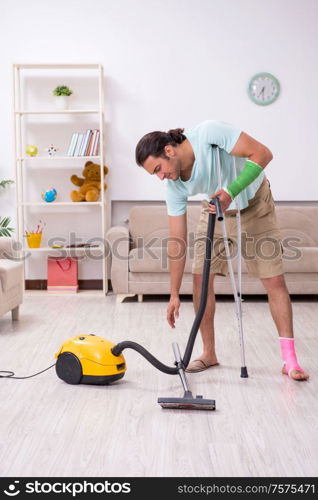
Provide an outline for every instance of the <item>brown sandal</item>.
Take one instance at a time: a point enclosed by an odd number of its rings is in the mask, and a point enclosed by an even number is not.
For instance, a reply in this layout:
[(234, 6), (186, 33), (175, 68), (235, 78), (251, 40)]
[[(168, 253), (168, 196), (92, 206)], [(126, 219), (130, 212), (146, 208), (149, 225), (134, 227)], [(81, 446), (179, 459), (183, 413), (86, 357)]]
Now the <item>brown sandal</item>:
[(211, 364), (207, 364), (201, 359), (195, 359), (197, 360), (193, 360), (188, 366), (185, 371), (189, 373), (193, 373), (200, 372), (204, 371), (212, 367), (220, 365), (218, 364), (220, 363)]

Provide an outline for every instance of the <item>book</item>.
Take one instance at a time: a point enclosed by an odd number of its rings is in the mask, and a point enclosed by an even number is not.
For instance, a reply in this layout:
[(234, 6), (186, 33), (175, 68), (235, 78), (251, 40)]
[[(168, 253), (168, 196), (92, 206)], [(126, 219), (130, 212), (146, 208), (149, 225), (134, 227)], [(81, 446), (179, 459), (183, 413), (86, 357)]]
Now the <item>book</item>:
[(96, 142), (97, 132), (96, 128), (93, 133), (93, 135), (90, 151), (90, 155), (93, 156), (94, 147)]
[(92, 154), (93, 156), (97, 156), (99, 152), (100, 133), (100, 132), (101, 131), (97, 130), (96, 138), (93, 148)]
[(69, 156), (73, 156), (73, 154), (74, 150), (78, 135), (77, 133), (73, 133), (72, 136), (69, 147), (67, 155)]
[(80, 143), (78, 152), (78, 156), (81, 156), (81, 151), (83, 150), (83, 146), (85, 141), (85, 138), (86, 134), (84, 133), (81, 134), (82, 138), (82, 139)]
[(87, 156), (86, 153), (87, 147), (89, 143), (89, 142), (92, 132), (89, 128), (85, 133), (84, 135), (84, 139), (81, 150), (80, 155), (81, 156)]
[(81, 133), (79, 133), (78, 136), (78, 140), (77, 140), (75, 149), (73, 157), (74, 156), (79, 156), (79, 152), (80, 148), (83, 138), (83, 134)]
[(90, 141), (91, 143), (92, 134), (93, 136), (93, 131), (90, 129), (88, 132), (87, 138), (86, 139), (88, 140), (86, 140), (84, 152), (83, 151), (84, 156), (88, 156), (87, 152), (88, 152)]
[(92, 130), (92, 133), (90, 137), (86, 153), (86, 156), (92, 156), (92, 152), (94, 140), (95, 134), (95, 130)]
[(81, 134), (77, 133), (75, 135), (75, 141), (74, 141), (71, 153), (71, 156), (75, 156), (75, 153), (77, 145), (79, 140), (79, 135)]
[(74, 132), (71, 137), (71, 138), (68, 149), (67, 154), (67, 156), (71, 156), (70, 155), (72, 148), (74, 140), (75, 134)]
[(92, 131), (90, 132), (92, 132), (90, 136), (89, 141), (86, 152), (86, 156), (92, 156), (92, 152), (91, 154), (93, 141), (94, 136), (94, 132)]
[(99, 139), (99, 130), (96, 130), (96, 134), (94, 142), (92, 149), (92, 153), (91, 151), (92, 156), (96, 156), (96, 151)]

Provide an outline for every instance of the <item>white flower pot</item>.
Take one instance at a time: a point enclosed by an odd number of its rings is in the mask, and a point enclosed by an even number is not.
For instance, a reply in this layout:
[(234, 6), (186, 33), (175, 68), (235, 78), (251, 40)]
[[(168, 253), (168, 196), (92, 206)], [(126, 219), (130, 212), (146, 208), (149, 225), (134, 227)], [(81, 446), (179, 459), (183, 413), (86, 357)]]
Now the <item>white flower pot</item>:
[(69, 103), (69, 97), (71, 96), (55, 96), (55, 104), (57, 109), (61, 110), (68, 109)]

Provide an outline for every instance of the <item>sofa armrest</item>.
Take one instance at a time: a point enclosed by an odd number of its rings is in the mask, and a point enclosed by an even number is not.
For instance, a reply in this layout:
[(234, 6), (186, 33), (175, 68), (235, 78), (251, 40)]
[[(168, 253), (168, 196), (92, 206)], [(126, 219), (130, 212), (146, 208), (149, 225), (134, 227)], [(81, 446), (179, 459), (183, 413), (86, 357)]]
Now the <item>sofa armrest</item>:
[(112, 258), (111, 269), (111, 279), (113, 290), (116, 294), (121, 293), (128, 293), (128, 277), (129, 269), (128, 264), (129, 260), (130, 238), (129, 232), (127, 228), (122, 226), (114, 226), (108, 231), (106, 236), (110, 246)]
[(18, 246), (17, 242), (14, 238), (8, 237), (0, 237), (0, 259), (5, 259), (16, 260), (19, 258), (18, 255)]
[(23, 287), (23, 262), (16, 262), (10, 259), (0, 259), (0, 286), (3, 292), (7, 292), (9, 290), (19, 285)]

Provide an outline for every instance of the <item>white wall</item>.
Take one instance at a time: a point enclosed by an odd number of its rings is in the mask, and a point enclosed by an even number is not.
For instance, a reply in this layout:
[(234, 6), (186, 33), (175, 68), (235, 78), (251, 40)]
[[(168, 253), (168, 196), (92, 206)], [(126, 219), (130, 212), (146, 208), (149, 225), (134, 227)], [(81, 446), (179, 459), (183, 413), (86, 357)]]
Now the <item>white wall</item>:
[[(176, 127), (190, 127), (208, 118), (224, 120), (234, 124), (267, 145), (273, 151), (274, 159), (267, 171), (276, 200), (317, 200), (318, 173), (315, 151), (316, 147), (318, 106), (317, 92), (318, 86), (317, 56), (318, 22), (318, 0), (160, 0), (27, 0), (2, 0), (2, 28), (0, 33), (2, 50), (0, 87), (2, 106), (0, 128), (1, 140), (0, 177), (13, 177), (13, 164), (11, 88), (12, 64), (16, 62), (99, 62), (104, 65), (106, 98), (106, 135), (107, 161), (111, 170), (109, 177), (110, 193), (113, 200), (162, 200), (165, 196), (163, 186), (135, 165), (134, 157), (135, 145), (142, 135), (153, 130), (165, 130)], [(281, 82), (281, 95), (275, 103), (267, 107), (257, 106), (248, 99), (246, 89), (250, 76), (261, 71), (272, 72)], [(14, 214), (14, 187), (0, 195), (0, 207), (6, 206), (6, 214)]]

